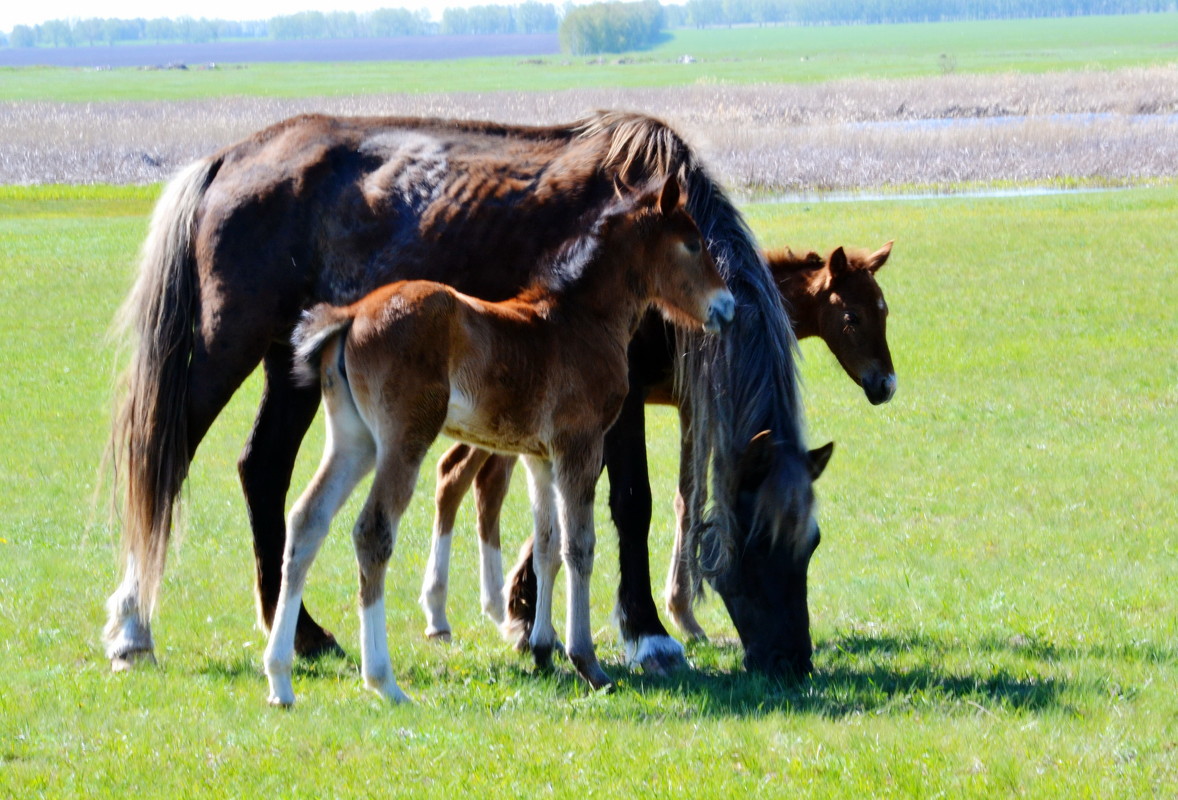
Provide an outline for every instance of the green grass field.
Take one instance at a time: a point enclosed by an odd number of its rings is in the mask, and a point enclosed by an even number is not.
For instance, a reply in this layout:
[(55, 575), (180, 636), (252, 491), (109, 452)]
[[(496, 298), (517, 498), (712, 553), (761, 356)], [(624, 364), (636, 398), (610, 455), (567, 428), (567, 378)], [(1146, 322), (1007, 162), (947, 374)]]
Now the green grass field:
[[(1178, 187), (1008, 199), (753, 205), (747, 212), (764, 245), (827, 246), (898, 241), (881, 277), (892, 311), (890, 332), (900, 383), (893, 403), (871, 408), (820, 345), (805, 342), (803, 370), (812, 441), (838, 440), (836, 456), (818, 485), (824, 540), (810, 571), (816, 674), (799, 687), (741, 673), (732, 628), (717, 601), (700, 615), (718, 643), (690, 647), (694, 669), (664, 680), (626, 670), (608, 620), (616, 577), (614, 536), (601, 507), (594, 613), (599, 649), (620, 688), (611, 696), (589, 696), (562, 665), (553, 676), (537, 677), (478, 614), (473, 514), (465, 509), (455, 555), (451, 605), (456, 640), (448, 647), (425, 642), (415, 600), (425, 559), (433, 480), (424, 474), (389, 574), (390, 645), (400, 684), (418, 701), (412, 708), (386, 708), (359, 687), (355, 570), (348, 530), (358, 503), (345, 509), (312, 573), (307, 604), (340, 637), (350, 656), (296, 669), (297, 706), (289, 714), (268, 708), (251, 589), (253, 565), (235, 464), (260, 387), (249, 382), (201, 446), (189, 485), (185, 532), (172, 552), (156, 627), (159, 668), (112, 676), (100, 649), (103, 602), (116, 583), (114, 534), (90, 504), (108, 423), (115, 356), (103, 334), (125, 291), (156, 187), (138, 188), (0, 188), (0, 321), (6, 377), (0, 386), (4, 441), (0, 456), (0, 796), (453, 796), (610, 796), (983, 797), (1171, 797), (1178, 793), (1178, 537), (1178, 461), (1178, 287), (1172, 268)], [(661, 575), (669, 546), (677, 433), (670, 413), (650, 411), (656, 504), (654, 569)], [(518, 485), (504, 520), (512, 547), (530, 524)], [(294, 483), (308, 479), (323, 435), (315, 426)]]
[[(1104, 69), (1174, 63), (1178, 13), (1126, 16), (862, 26), (744, 28), (671, 31), (669, 41), (624, 59), (553, 56), (537, 60), (512, 57), (431, 62), (380, 62), (223, 65), (217, 70), (160, 71), (47, 68), (0, 68), (0, 101), (25, 100), (88, 102), (107, 100), (183, 99), (239, 95), (293, 97), (401, 92), (530, 90), (545, 91), (587, 87), (680, 86), (701, 83), (749, 84), (936, 75), (950, 70), (970, 73), (1010, 71), (1037, 72), (1094, 68)], [(679, 64), (676, 60), (687, 53), (697, 58), (694, 64)]]

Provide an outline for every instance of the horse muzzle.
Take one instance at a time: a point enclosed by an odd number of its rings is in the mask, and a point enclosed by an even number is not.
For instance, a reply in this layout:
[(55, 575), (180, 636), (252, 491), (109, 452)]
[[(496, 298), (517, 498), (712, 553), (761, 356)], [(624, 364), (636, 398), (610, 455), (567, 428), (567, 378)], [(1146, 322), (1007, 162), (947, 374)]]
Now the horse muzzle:
[(716, 291), (709, 304), (706, 321), (703, 327), (709, 333), (720, 333), (731, 324), (735, 316), (736, 305), (734, 296), (726, 289)]
[(894, 373), (874, 373), (863, 380), (861, 385), (868, 400), (874, 405), (879, 405), (890, 401), (894, 395), (897, 387), (897, 379)]

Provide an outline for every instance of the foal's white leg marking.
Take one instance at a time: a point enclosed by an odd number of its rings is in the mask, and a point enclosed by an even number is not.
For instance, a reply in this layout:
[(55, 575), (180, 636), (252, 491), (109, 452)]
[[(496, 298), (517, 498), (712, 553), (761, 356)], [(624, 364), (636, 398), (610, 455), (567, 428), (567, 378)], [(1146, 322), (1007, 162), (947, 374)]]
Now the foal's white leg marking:
[(551, 462), (538, 458), (526, 457), (525, 464), (527, 468), (529, 493), (532, 502), (534, 525), (533, 565), (536, 576), (536, 611), (529, 643), (534, 653), (549, 653), (556, 645), (556, 634), (552, 619), (553, 584), (560, 566), (560, 535), (554, 513), (553, 478)]
[(394, 677), (388, 650), (386, 624), (385, 605), (382, 597), (360, 611), (361, 647), (361, 669), (365, 685), (390, 702), (401, 703), (411, 702), (409, 697), (399, 688)]
[(426, 637), (449, 639), (451, 629), (446, 616), (447, 587), (452, 539), (452, 530), (435, 530), (432, 538), (430, 555), (427, 564), (419, 602), (426, 615), (426, 624), (425, 633)]
[(593, 643), (590, 616), (590, 586), (595, 552), (595, 534), (593, 522), (593, 494), (601, 463), (601, 449), (599, 441), (597, 446), (576, 449), (577, 458), (564, 460), (556, 465), (556, 496), (561, 536), (561, 556), (566, 569), (567, 601), (566, 626), (566, 647), (567, 655), (579, 674), (594, 690), (609, 687), (612, 683), (598, 663)]
[(499, 626), (505, 621), (504, 584), (502, 557), (500, 548), (490, 545), (480, 537), (479, 543), (480, 551), (480, 598), (482, 611)]
[(331, 520), (359, 481), (373, 467), (375, 450), (373, 439), (347, 396), (327, 394), (327, 434), (324, 454), (314, 478), (292, 508), (289, 516), (281, 585), (272, 628), (264, 655), (264, 665), (270, 687), (269, 701), (273, 705), (291, 706), (295, 699), (291, 679), (296, 625), (307, 573), (329, 529)]
[(125, 671), (142, 662), (154, 662), (153, 643), (148, 619), (150, 615), (141, 613), (139, 606), (139, 577), (137, 563), (133, 555), (128, 554), (123, 580), (107, 601), (108, 621), (104, 630), (107, 658), (111, 661), (112, 671)]

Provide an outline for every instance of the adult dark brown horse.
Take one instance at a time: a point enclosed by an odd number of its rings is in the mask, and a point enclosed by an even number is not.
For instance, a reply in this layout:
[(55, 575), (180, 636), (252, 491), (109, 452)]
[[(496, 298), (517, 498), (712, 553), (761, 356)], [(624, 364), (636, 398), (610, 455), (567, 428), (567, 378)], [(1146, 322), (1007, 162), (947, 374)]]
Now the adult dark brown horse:
[[(346, 305), (380, 285), (400, 279), (428, 278), (489, 301), (509, 298), (534, 278), (518, 265), (552, 266), (545, 256), (558, 251), (612, 198), (614, 179), (636, 186), (673, 174), (683, 178), (692, 215), (738, 304), (737, 320), (722, 342), (671, 332), (657, 316), (644, 319), (629, 355), (631, 388), (675, 376), (680, 407), (689, 409), (701, 495), (710, 474), (709, 532), (724, 551), (741, 555), (724, 563), (736, 586), (743, 566), (804, 572), (815, 540), (808, 458), (802, 437), (793, 358), (794, 337), (771, 278), (744, 220), (677, 135), (658, 121), (636, 115), (604, 113), (565, 127), (513, 127), (481, 122), (305, 116), (279, 123), (190, 166), (170, 184), (156, 208), (137, 283), (124, 309), (137, 341), (111, 443), (123, 492), (125, 578), (108, 602), (107, 653), (117, 669), (153, 653), (150, 626), (178, 495), (199, 442), (233, 393), (260, 361), (266, 370), (262, 405), (239, 466), (254, 536), (260, 621), (268, 629), (280, 587), (285, 498), (297, 449), (319, 403), (319, 390), (292, 382), (289, 336), (302, 310), (318, 302)], [(604, 446), (624, 566), (619, 598), (624, 636), (631, 641), (668, 638), (652, 601), (646, 551), (650, 488), (622, 491), (645, 462), (641, 392), (631, 391)], [(811, 650), (803, 584), (786, 613), (772, 613), (780, 597), (764, 595), (767, 620), (737, 625), (746, 642), (759, 642), (768, 666), (808, 671)], [(311, 654), (338, 647), (333, 638), (301, 610), (296, 637), (297, 652)], [(754, 435), (770, 433), (747, 458)], [(777, 585), (777, 576), (766, 573), (761, 585)]]
[[(768, 266), (786, 304), (798, 339), (820, 336), (848, 374), (874, 405), (888, 401), (894, 393), (896, 381), (886, 334), (887, 306), (875, 275), (891, 255), (892, 241), (875, 251), (837, 248), (825, 258), (813, 251), (798, 255), (787, 247), (767, 252)], [(420, 600), (426, 615), (426, 635), (448, 639), (451, 629), (445, 612), (452, 534), (458, 509), (467, 491), (474, 485), (480, 555), (480, 596), (483, 612), (499, 625), (505, 622), (499, 517), (515, 461), (513, 457), (488, 453), (466, 444), (456, 444), (438, 462), (434, 535)], [(695, 591), (684, 529), (677, 533), (666, 589), (667, 609), (679, 628), (697, 639), (706, 635), (692, 613)], [(647, 397), (647, 402), (667, 402), (667, 392), (654, 390)], [(526, 621), (514, 621), (521, 633), (528, 627)], [(629, 654), (641, 662), (643, 653)], [(530, 546), (524, 545), (525, 560)]]

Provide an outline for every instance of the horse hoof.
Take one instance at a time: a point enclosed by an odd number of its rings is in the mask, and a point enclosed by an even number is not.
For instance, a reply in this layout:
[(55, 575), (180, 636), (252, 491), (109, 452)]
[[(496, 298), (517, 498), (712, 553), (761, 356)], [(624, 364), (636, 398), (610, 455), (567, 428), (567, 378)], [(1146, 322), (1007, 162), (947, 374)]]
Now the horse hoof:
[(426, 638), (432, 641), (448, 644), (452, 641), (452, 635), (450, 630), (439, 630), (435, 631), (426, 631)]
[(307, 660), (316, 660), (326, 656), (345, 657), (345, 652), (331, 633), (327, 631), (322, 631), (322, 635), (306, 636), (296, 636), (295, 649), (296, 654)]
[(667, 635), (640, 636), (637, 642), (626, 642), (628, 662), (639, 666), (648, 674), (663, 676), (687, 666), (685, 650), (679, 642)]
[(141, 650), (139, 651), (131, 651), (111, 658), (111, 666), (112, 672), (126, 672), (134, 670), (137, 667), (144, 665), (156, 665), (156, 660), (152, 651), (148, 650)]
[(551, 645), (531, 646), (529, 643), (536, 669), (539, 672), (549, 672), (553, 670), (552, 655), (555, 648)]
[(276, 695), (272, 695), (268, 698), (268, 702), (271, 707), (283, 709), (289, 709), (293, 707), (294, 703), (294, 698), (292, 697), (288, 699), (279, 697)]

